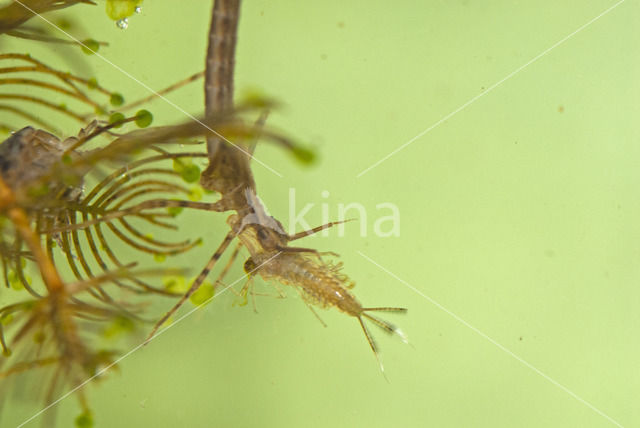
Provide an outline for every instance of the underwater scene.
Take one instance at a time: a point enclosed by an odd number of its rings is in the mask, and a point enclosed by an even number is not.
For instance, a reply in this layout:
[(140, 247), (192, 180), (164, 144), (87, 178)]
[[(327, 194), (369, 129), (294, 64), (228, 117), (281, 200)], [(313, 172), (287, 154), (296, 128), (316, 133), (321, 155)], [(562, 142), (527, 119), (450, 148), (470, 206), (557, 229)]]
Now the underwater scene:
[(632, 1), (338, 1), (0, 0), (0, 427), (391, 427), (630, 427), (640, 425), (640, 56), (637, 45), (640, 4)]

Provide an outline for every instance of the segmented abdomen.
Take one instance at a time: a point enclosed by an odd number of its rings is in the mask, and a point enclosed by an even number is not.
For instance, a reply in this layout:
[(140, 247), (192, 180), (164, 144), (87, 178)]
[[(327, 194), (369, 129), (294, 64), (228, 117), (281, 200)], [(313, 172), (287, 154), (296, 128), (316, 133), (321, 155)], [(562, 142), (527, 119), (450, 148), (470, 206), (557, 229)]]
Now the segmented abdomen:
[(321, 307), (335, 307), (351, 315), (355, 316), (361, 313), (361, 306), (354, 296), (349, 293), (347, 288), (351, 288), (354, 284), (346, 275), (340, 273), (340, 265), (325, 264), (310, 258), (314, 256), (308, 256), (297, 253), (282, 253), (269, 261), (263, 261), (264, 265), (257, 271), (266, 280), (274, 280), (298, 288), (309, 302)]

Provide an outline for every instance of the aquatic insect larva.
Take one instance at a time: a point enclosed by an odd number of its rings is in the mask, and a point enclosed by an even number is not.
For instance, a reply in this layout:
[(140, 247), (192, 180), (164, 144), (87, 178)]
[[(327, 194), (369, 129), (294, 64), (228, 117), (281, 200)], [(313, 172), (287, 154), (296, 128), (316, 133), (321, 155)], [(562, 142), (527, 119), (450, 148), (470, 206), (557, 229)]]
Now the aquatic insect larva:
[[(239, 231), (238, 238), (252, 255), (244, 264), (245, 271), (250, 275), (259, 275), (266, 281), (273, 281), (294, 287), (314, 314), (320, 319), (313, 309), (313, 305), (324, 308), (333, 307), (357, 319), (383, 371), (377, 345), (365, 324), (364, 319), (369, 320), (389, 334), (395, 334), (408, 344), (407, 336), (397, 327), (370, 314), (370, 312), (396, 312), (405, 313), (408, 309), (395, 307), (363, 307), (360, 303), (348, 290), (356, 284), (341, 272), (342, 263), (336, 264), (322, 261), (320, 254), (312, 250), (298, 248), (270, 246), (274, 249), (265, 249), (264, 241), (265, 229), (262, 224), (252, 224)], [(238, 216), (232, 215), (228, 220), (233, 229), (237, 229), (240, 222)], [(249, 281), (242, 290), (246, 293), (250, 283)]]
[(323, 262), (308, 254), (283, 252), (277, 255), (266, 252), (253, 255), (245, 262), (244, 268), (247, 273), (252, 272), (259, 275), (266, 281), (275, 281), (282, 284), (295, 287), (317, 317), (311, 305), (325, 308), (334, 307), (358, 320), (369, 344), (379, 362), (381, 369), (384, 370), (380, 359), (377, 345), (363, 320), (367, 319), (388, 333), (398, 335), (404, 342), (408, 343), (407, 337), (399, 328), (388, 322), (373, 316), (369, 312), (406, 312), (407, 308), (387, 307), (363, 307), (357, 299), (347, 290), (355, 285), (346, 275), (340, 272), (341, 265), (334, 265)]

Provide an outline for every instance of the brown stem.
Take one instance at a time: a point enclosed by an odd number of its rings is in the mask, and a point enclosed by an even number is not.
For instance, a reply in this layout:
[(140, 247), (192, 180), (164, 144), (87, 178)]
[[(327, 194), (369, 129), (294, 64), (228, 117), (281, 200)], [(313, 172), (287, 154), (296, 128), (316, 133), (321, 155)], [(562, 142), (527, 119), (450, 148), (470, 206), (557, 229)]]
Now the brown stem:
[[(235, 49), (239, 16), (240, 0), (216, 0), (212, 12), (205, 72), (205, 118), (209, 119), (219, 114), (227, 113), (233, 109), (233, 79), (235, 60)], [(210, 161), (209, 167), (204, 171), (201, 177), (201, 184), (205, 189), (219, 192), (228, 202), (228, 208), (237, 210), (246, 207), (246, 202), (242, 196), (242, 192), (233, 192), (239, 188), (250, 188), (255, 189), (255, 182), (250, 167), (251, 155), (237, 146), (223, 143), (219, 137), (209, 136), (207, 140), (207, 148)]]
[(15, 195), (0, 176), (0, 210), (5, 211), (8, 217), (14, 225), (31, 252), (38, 266), (46, 287), (49, 293), (64, 290), (64, 285), (57, 271), (41, 246), (38, 238), (31, 228), (29, 219), (23, 209), (15, 205)]
[(205, 73), (205, 117), (211, 117), (218, 113), (231, 109), (233, 105), (233, 78), (235, 58), (235, 51), (240, 2), (239, 0), (216, 0), (213, 8), (207, 53)]

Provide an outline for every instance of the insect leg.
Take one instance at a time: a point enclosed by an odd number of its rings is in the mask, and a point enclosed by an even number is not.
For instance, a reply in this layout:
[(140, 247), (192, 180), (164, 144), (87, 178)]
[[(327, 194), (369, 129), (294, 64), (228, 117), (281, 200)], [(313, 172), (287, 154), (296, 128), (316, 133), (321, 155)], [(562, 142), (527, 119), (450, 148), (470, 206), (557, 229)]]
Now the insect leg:
[(283, 291), (278, 285), (277, 283), (274, 283), (272, 284), (276, 290), (278, 294), (278, 295), (274, 297), (282, 299), (286, 298), (286, 294)]
[(242, 247), (242, 243), (240, 241), (234, 250), (227, 263), (216, 280), (214, 284), (216, 286), (220, 285), (223, 286), (225, 285), (223, 281), (228, 272), (239, 254), (239, 252)]
[(250, 292), (252, 303), (254, 313), (258, 314), (256, 300), (255, 296), (255, 292), (252, 286), (252, 288), (250, 291)]
[(327, 325), (321, 318), (310, 303), (308, 298), (301, 289), (300, 289), (296, 287), (302, 298), (302, 299), (307, 306), (324, 327), (327, 327)]
[(320, 263), (324, 264), (322, 257), (324, 255), (329, 255), (335, 257), (339, 257), (338, 253), (332, 252), (321, 252), (314, 249), (309, 248), (281, 246), (276, 246), (276, 249), (282, 252), (306, 252), (311, 253), (317, 257)]
[(300, 247), (276, 246), (276, 249), (282, 252), (307, 252), (312, 253), (318, 256), (321, 260), (320, 256), (323, 255), (331, 255), (335, 257), (339, 257), (340, 256), (336, 253), (332, 252), (320, 252), (315, 249), (309, 248)]
[(235, 236), (234, 232), (229, 232), (219, 247), (213, 255), (207, 264), (192, 284), (190, 288), (170, 310), (157, 322), (146, 340), (147, 344), (155, 334), (159, 328), (170, 316), (174, 314), (185, 301), (199, 288), (213, 268)]
[(231, 289), (234, 294), (242, 299), (241, 301), (237, 301), (233, 303), (233, 306), (237, 305), (240, 306), (244, 306), (246, 305), (248, 300), (247, 296), (250, 288), (252, 287), (253, 277), (250, 276), (245, 283), (239, 292), (236, 292), (232, 287)]

